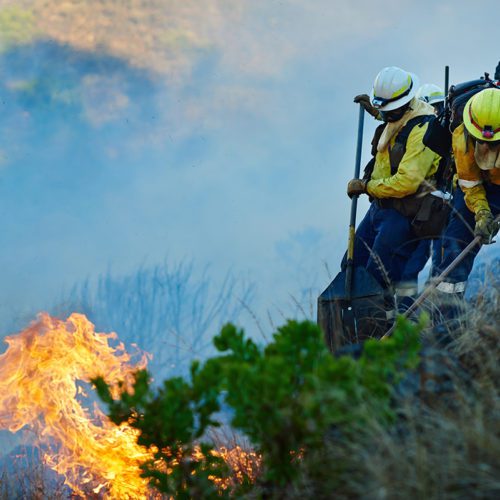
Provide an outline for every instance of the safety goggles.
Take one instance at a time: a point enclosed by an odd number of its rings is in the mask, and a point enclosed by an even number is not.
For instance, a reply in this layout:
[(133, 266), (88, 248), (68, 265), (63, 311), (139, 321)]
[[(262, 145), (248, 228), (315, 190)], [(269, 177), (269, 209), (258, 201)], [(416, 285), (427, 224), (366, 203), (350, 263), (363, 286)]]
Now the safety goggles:
[(410, 103), (406, 103), (408, 104), (402, 106), (402, 107), (389, 111), (379, 111), (380, 117), (384, 122), (395, 122), (401, 119), (409, 108)]
[[(500, 127), (494, 130), (492, 126), (488, 125), (481, 127), (474, 119), (471, 111), (471, 107), (470, 105), (468, 110), (469, 114), (469, 118), (472, 124), (477, 130), (481, 132), (482, 137), (486, 139), (492, 139), (496, 133), (500, 132)], [(479, 143), (487, 142), (489, 143), (494, 142), (498, 141), (482, 141), (478, 140)]]
[(373, 100), (372, 101), (372, 105), (377, 109), (384, 107), (388, 104), (392, 102), (396, 101), (406, 96), (410, 93), (413, 86), (413, 81), (411, 81), (411, 83), (407, 90), (401, 94), (395, 97), (390, 98), (386, 98), (374, 96)]

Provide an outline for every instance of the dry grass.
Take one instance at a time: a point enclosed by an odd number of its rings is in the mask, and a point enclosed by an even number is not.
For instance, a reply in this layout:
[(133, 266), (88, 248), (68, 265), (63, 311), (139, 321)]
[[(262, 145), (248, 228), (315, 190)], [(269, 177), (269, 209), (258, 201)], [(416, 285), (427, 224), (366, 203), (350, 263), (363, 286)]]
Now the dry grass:
[(50, 470), (43, 462), (38, 451), (29, 447), (18, 447), (16, 452), (9, 455), (0, 473), (0, 500), (63, 500), (71, 498), (71, 492), (64, 484), (64, 479), (60, 476)]
[(304, 463), (303, 474), (295, 487), (287, 495), (291, 498), (313, 498), (414, 499), (500, 499), (500, 395), (498, 382), (500, 378), (500, 311), (498, 307), (499, 289), (493, 295), (490, 288), (487, 301), (482, 297), (468, 307), (460, 330), (454, 333), (454, 340), (440, 355), (450, 360), (446, 383), (441, 386), (442, 391), (429, 399), (429, 391), (422, 390), (406, 400), (399, 400), (400, 412), (399, 422), (390, 429), (384, 428), (375, 420), (369, 428), (360, 429), (353, 440), (329, 443), (326, 453), (319, 454)]
[(67, 44), (78, 50), (91, 51), (97, 50), (126, 60), (133, 66), (166, 74), (173, 81), (190, 71), (192, 61), (187, 55), (192, 52), (210, 49), (213, 39), (221, 29), (226, 15), (238, 17), (241, 7), (227, 0), (206, 0), (200, 7), (199, 0), (185, 0), (181, 2), (170, 0), (76, 0), (65, 1), (45, 0), (0, 0), (0, 10), (5, 9), (15, 10), (21, 16), (30, 15), (34, 21), (33, 32), (36, 36), (53, 40), (61, 44)]

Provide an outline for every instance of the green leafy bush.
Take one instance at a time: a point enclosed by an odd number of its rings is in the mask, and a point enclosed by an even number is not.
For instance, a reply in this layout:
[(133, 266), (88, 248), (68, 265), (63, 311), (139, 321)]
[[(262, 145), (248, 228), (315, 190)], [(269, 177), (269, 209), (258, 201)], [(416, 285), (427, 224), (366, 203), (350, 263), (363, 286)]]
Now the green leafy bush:
[(141, 370), (136, 373), (132, 392), (123, 391), (118, 402), (113, 399), (109, 388), (102, 378), (94, 381), (100, 397), (109, 405), (111, 420), (117, 424), (126, 421), (141, 432), (137, 443), (153, 451), (153, 458), (141, 465), (143, 474), (158, 491), (174, 495), (178, 499), (201, 498), (221, 498), (211, 477), (225, 477), (228, 469), (222, 459), (212, 453), (213, 448), (205, 443), (196, 444), (210, 425), (218, 425), (211, 417), (219, 408), (217, 387), (208, 387), (199, 377), (199, 366), (194, 363), (190, 374), (193, 380), (191, 384), (178, 377), (170, 378), (155, 392), (151, 387), (148, 372)]
[[(420, 326), (401, 321), (393, 336), (385, 341), (368, 341), (359, 360), (349, 356), (333, 357), (324, 344), (322, 333), (314, 323), (290, 321), (276, 332), (271, 343), (261, 347), (245, 336), (244, 332), (229, 323), (213, 341), (221, 355), (209, 359), (203, 364), (193, 363), (189, 382), (179, 378), (167, 379), (157, 391), (151, 386), (146, 371), (138, 372), (132, 392), (122, 391), (119, 400), (114, 400), (103, 379), (96, 381), (99, 396), (107, 403), (111, 417), (115, 423), (127, 421), (140, 431), (139, 443), (156, 450), (154, 460), (143, 465), (144, 474), (159, 491), (181, 498), (193, 497), (208, 498), (216, 494), (211, 478), (227, 479), (229, 472), (212, 452), (212, 445), (203, 442), (207, 429), (220, 425), (214, 416), (220, 409), (222, 399), (232, 410), (232, 426), (247, 435), (262, 458), (262, 475), (256, 483), (270, 494), (292, 483), (297, 474), (298, 462), (312, 450), (316, 453), (331, 439), (346, 439), (373, 418), (389, 423), (396, 417), (391, 405), (392, 388), (408, 370), (417, 366), (419, 346), (418, 334)], [(193, 459), (197, 441), (200, 441), (204, 459)]]

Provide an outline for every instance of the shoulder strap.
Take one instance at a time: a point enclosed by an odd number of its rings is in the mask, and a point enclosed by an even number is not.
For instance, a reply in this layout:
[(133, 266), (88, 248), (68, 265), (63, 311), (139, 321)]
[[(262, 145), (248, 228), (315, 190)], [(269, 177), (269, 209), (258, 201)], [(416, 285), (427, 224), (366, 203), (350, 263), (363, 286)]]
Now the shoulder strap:
[(374, 133), (374, 135), (371, 142), (371, 155), (375, 157), (377, 153), (377, 147), (381, 136), (387, 124), (388, 123), (383, 123), (379, 125), (378, 125)]
[(406, 144), (409, 136), (414, 127), (418, 125), (420, 127), (429, 122), (433, 117), (432, 115), (423, 115), (412, 118), (408, 121), (398, 134), (395, 140), (396, 143), (401, 144), (406, 149)]
[(466, 154), (468, 152), (469, 144), (469, 134), (467, 129), (464, 125), (463, 129), (463, 133), (465, 145), (465, 150)]
[(391, 175), (395, 175), (406, 151), (406, 146), (409, 135), (415, 126), (421, 127), (432, 119), (433, 115), (422, 115), (410, 119), (403, 127), (396, 137), (394, 145), (389, 152), (391, 171)]

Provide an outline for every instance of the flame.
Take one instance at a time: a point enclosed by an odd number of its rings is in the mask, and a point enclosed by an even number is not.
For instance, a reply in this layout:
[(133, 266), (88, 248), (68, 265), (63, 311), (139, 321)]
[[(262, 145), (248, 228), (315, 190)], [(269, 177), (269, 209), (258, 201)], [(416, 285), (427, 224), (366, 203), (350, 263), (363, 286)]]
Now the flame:
[[(33, 430), (43, 448), (48, 450), (45, 455), (46, 464), (65, 477), (65, 482), (75, 493), (84, 497), (90, 492), (102, 494), (106, 498), (139, 499), (148, 497), (147, 481), (140, 477), (140, 463), (149, 458), (147, 450), (136, 443), (138, 431), (127, 425), (115, 426), (94, 403), (92, 412), (81, 404), (88, 397), (81, 384), (100, 374), (111, 384), (119, 380), (130, 381), (132, 373), (139, 365), (133, 366), (123, 344), (113, 347), (108, 342), (117, 335), (96, 333), (93, 325), (84, 315), (72, 314), (65, 322), (42, 313), (36, 321), (18, 335), (5, 338), (9, 348), (0, 357), (0, 428), (15, 432), (26, 426)], [(140, 367), (146, 365), (143, 358)]]
[(237, 445), (232, 448), (221, 447), (213, 452), (215, 456), (221, 457), (227, 464), (231, 471), (231, 477), (227, 479), (212, 478), (214, 482), (220, 489), (225, 490), (239, 483), (241, 484), (246, 480), (255, 481), (260, 471), (262, 464), (262, 457), (254, 451), (247, 451)]
[[(0, 356), (0, 428), (16, 432), (26, 427), (33, 431), (39, 445), (45, 450), (44, 461), (50, 467), (65, 478), (65, 483), (78, 495), (85, 497), (95, 493), (103, 498), (132, 499), (147, 499), (155, 496), (148, 487), (147, 479), (141, 478), (140, 464), (152, 457), (152, 453), (137, 444), (138, 431), (126, 424), (118, 426), (112, 423), (96, 404), (89, 405), (89, 396), (82, 385), (100, 374), (111, 385), (123, 379), (126, 387), (133, 379), (133, 371), (146, 366), (147, 356), (143, 356), (140, 362), (134, 365), (122, 342), (113, 348), (108, 341), (117, 339), (116, 333), (97, 333), (92, 323), (83, 315), (74, 313), (65, 322), (42, 312), (30, 326), (17, 335), (6, 337), (7, 351)], [(261, 459), (257, 454), (235, 445), (231, 448), (221, 447), (213, 453), (226, 461), (232, 473), (229, 479), (211, 478), (222, 491), (246, 479), (255, 480), (261, 465)], [(193, 459), (201, 458), (201, 451), (196, 448)]]

